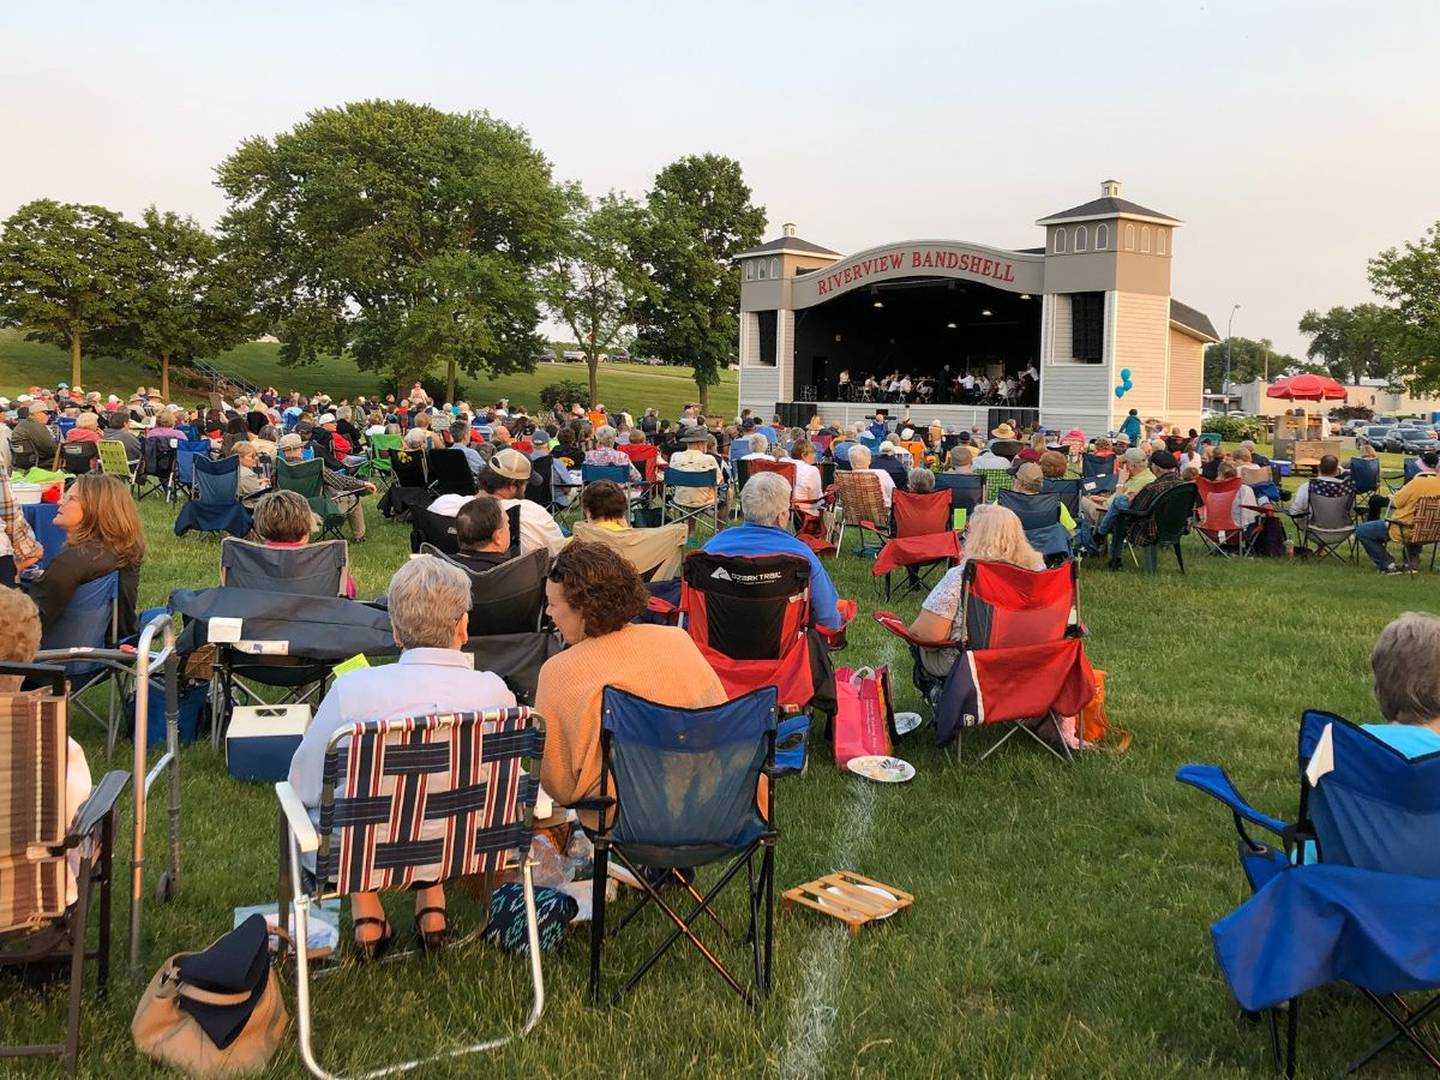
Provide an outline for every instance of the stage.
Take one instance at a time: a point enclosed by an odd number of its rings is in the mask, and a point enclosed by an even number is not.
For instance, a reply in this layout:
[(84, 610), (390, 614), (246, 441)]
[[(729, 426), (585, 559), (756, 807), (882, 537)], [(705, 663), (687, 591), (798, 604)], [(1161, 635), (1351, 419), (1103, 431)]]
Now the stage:
[(831, 401), (778, 402), (775, 412), (786, 427), (804, 427), (812, 414), (818, 413), (824, 424), (838, 428), (852, 423), (872, 421), (876, 411), (884, 411), (888, 417), (900, 422), (909, 416), (908, 423), (917, 429), (925, 428), (938, 419), (948, 432), (952, 428), (959, 430), (981, 429), (986, 435), (1001, 423), (1008, 421), (1018, 428), (1039, 423), (1040, 411), (1036, 408), (940, 404), (903, 406), (896, 404)]

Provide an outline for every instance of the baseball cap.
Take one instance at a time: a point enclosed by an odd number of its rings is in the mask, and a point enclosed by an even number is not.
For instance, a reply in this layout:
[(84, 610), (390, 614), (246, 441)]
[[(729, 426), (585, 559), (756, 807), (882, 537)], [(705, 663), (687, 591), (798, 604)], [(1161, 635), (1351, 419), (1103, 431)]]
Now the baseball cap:
[(1167, 470), (1173, 470), (1178, 468), (1178, 461), (1174, 455), (1170, 452), (1165, 450), (1156, 451), (1150, 455), (1149, 461), (1152, 467), (1161, 468)]
[(320, 425), (336, 422), (336, 416), (332, 413), (327, 412), (320, 416), (317, 422)]
[(492, 471), (505, 478), (518, 481), (528, 481), (532, 472), (531, 462), (524, 454), (517, 450), (506, 448), (498, 451), (491, 457), (489, 466)]
[(1126, 450), (1123, 456), (1124, 462), (1128, 465), (1141, 465), (1145, 464), (1147, 459), (1143, 450), (1137, 447), (1133, 447)]
[(298, 434), (293, 432), (283, 435), (276, 447), (281, 450), (296, 449), (303, 447), (303, 438)]

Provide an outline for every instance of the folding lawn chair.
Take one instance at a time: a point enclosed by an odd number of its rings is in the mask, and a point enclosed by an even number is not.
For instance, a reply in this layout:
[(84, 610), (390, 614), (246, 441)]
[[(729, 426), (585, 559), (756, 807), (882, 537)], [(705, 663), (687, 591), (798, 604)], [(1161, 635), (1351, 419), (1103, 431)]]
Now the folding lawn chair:
[(1380, 462), (1378, 458), (1369, 459), (1356, 457), (1349, 460), (1345, 465), (1357, 498), (1370, 495), (1378, 491), (1381, 479)]
[(1081, 460), (1081, 479), (1099, 476), (1114, 475), (1116, 458), (1113, 454), (1099, 455), (1089, 453), (1084, 453)]
[(1400, 530), (1402, 542), (1405, 546), (1407, 566), (1412, 570), (1418, 570), (1418, 551), (1412, 566), (1411, 554), (1415, 549), (1430, 546), (1432, 551), (1430, 570), (1435, 570), (1436, 555), (1440, 544), (1440, 496), (1424, 496), (1416, 500), (1413, 516), (1408, 522), (1395, 523)]
[[(722, 526), (723, 506), (719, 496), (720, 488), (717, 473), (705, 471), (686, 471), (670, 466), (665, 469), (661, 483), (662, 505), (662, 524), (677, 523), (707, 525), (712, 533), (719, 531)], [(713, 497), (710, 502), (699, 506), (685, 506), (675, 499), (678, 490), (697, 491), (710, 491)]]
[(445, 515), (431, 512), (427, 507), (416, 505), (410, 509), (411, 529), (410, 545), (412, 552), (418, 553), (427, 545), (438, 552), (448, 556), (457, 555), (459, 548), (456, 515)]
[[(72, 706), (82, 711), (106, 731), (107, 760), (113, 752), (118, 733), (118, 722), (116, 673), (113, 668), (86, 654), (91, 651), (113, 649), (119, 645), (118, 619), (119, 571), (113, 571), (76, 588), (65, 610), (60, 617), (43, 635), (37, 661), (62, 666), (71, 682), (70, 697)], [(109, 698), (108, 712), (103, 718), (80, 698), (84, 693), (101, 686), (108, 686)]]
[(194, 497), (194, 472), (193, 463), (198, 458), (209, 458), (212, 448), (209, 439), (180, 440), (176, 448), (175, 467), (176, 485), (185, 491), (187, 497)]
[[(645, 895), (610, 932), (613, 938), (653, 903), (674, 928), (617, 992), (616, 999), (631, 989), (683, 935), (734, 992), (750, 1006), (769, 992), (773, 949), (774, 853), (779, 834), (774, 822), (775, 752), (777, 733), (777, 700), (775, 687), (762, 687), (719, 706), (689, 710), (663, 706), (609, 686), (602, 695), (600, 788), (597, 796), (576, 803), (579, 808), (600, 811), (604, 824), (594, 834), (595, 856), (589, 990), (590, 1002), (598, 1005), (607, 913), (605, 894), (610, 858), (615, 857), (639, 884)], [(720, 923), (712, 905), (743, 869), (747, 888), (747, 940), (753, 969), (753, 986), (745, 987), (692, 928), (702, 913)], [(696, 906), (684, 917), (657, 887), (668, 879), (685, 882), (684, 890)], [(719, 877), (702, 893), (681, 873), (728, 862)], [(763, 791), (764, 813), (757, 806)]]
[(142, 441), (143, 469), (137, 478), (136, 495), (138, 501), (152, 494), (159, 494), (167, 501), (173, 500), (174, 494), (176, 457), (179, 440), (171, 438), (148, 436)]
[(1069, 510), (1072, 520), (1078, 523), (1082, 520), (1080, 507), (1081, 489), (1081, 480), (1077, 478), (1044, 478), (1042, 482), (1041, 494), (1053, 493), (1059, 496), (1061, 503)]
[(240, 460), (235, 455), (216, 462), (199, 456), (192, 459), (193, 497), (181, 507), (174, 526), (175, 536), (182, 536), (192, 529), (210, 533), (226, 533), (238, 537), (247, 535), (252, 529), (252, 516), (239, 499), (238, 490)]
[[(1010, 722), (1010, 728), (980, 756), (982, 761), (1021, 730), (1061, 760), (1071, 761), (1070, 749), (1060, 733), (1059, 717), (1079, 714), (1095, 693), (1094, 677), (1083, 647), (1084, 628), (1079, 619), (1078, 570), (1074, 561), (1038, 573), (1006, 564), (972, 560), (965, 563), (955, 646), (961, 652), (946, 678), (936, 710), (937, 746), (955, 742), (958, 763), (965, 728)], [(1037, 728), (1047, 724), (1053, 729), (1059, 749), (1038, 735)]]
[[(523, 892), (533, 1001), (527, 1018), (517, 1034), (447, 1049), (424, 1058), (370, 1069), (361, 1076), (375, 1077), (497, 1048), (529, 1033), (544, 1011), (544, 986), (532, 864), (529, 855), (544, 738), (543, 723), (525, 707), (356, 723), (337, 729), (326, 746), (318, 827), (288, 781), (275, 786), (286, 830), (290, 892), (295, 898), (296, 938), (306, 941), (312, 905), (354, 892), (402, 892), (416, 883), (439, 884), (463, 877), (477, 877), (489, 885), (501, 875), (519, 871)], [(334, 1078), (320, 1063), (314, 1045), (308, 949), (298, 947), (296, 988), (300, 1055), (310, 1073), (321, 1080)], [(313, 885), (307, 888), (303, 857), (314, 858)], [(289, 896), (281, 896), (281, 911), (289, 907)]]
[(619, 530), (604, 528), (591, 522), (577, 521), (571, 531), (576, 540), (597, 542), (614, 549), (633, 566), (644, 582), (660, 582), (674, 580), (679, 574), (685, 554), (689, 531), (683, 522), (675, 522), (654, 528), (631, 528)]
[(221, 541), (220, 562), (220, 585), (240, 588), (270, 590), (305, 596), (334, 597), (345, 596), (349, 574), (348, 546), (344, 540), (322, 541), (295, 548), (275, 548), (227, 536)]
[(388, 451), (403, 449), (403, 437), (399, 435), (385, 434), (367, 436), (366, 456), (368, 460), (356, 470), (356, 475), (371, 482), (388, 484), (394, 481), (394, 475)]
[(1080, 488), (1084, 495), (1102, 495), (1114, 492), (1117, 488), (1118, 476), (1112, 472), (1104, 475), (1084, 477), (1080, 479)]
[[(1266, 1012), (1276, 1069), (1281, 1068), (1278, 1011), (1287, 1004), (1285, 1075), (1295, 1076), (1300, 996), (1329, 982), (1349, 982), (1395, 1029), (1348, 1064), (1343, 1074), (1357, 1071), (1393, 1043), (1403, 1038), (1440, 1072), (1440, 1051), (1421, 1027), (1440, 1005), (1440, 994), (1416, 1008), (1400, 997), (1404, 991), (1440, 991), (1440, 943), (1431, 914), (1440, 902), (1440, 752), (1411, 759), (1359, 726), (1327, 712), (1308, 710), (1301, 716), (1299, 738), (1300, 811), (1293, 825), (1261, 812), (1245, 800), (1220, 766), (1188, 764), (1177, 770), (1176, 779), (1218, 799), (1231, 811), (1239, 838), (1238, 855), (1253, 897), (1210, 929), (1217, 958), (1236, 999), (1249, 1013)], [(1247, 825), (1274, 834), (1275, 842), (1254, 840)]]
[[(1324, 481), (1317, 478), (1309, 482), (1307, 511), (1291, 515), (1302, 545), (1307, 547), (1313, 539), (1321, 556), (1333, 556), (1342, 562), (1346, 561), (1345, 544), (1349, 544), (1349, 560), (1354, 562), (1358, 561), (1358, 543), (1354, 534), (1357, 526), (1355, 507), (1355, 492), (1345, 481)], [(1324, 490), (1329, 486), (1333, 491)]]
[(478, 489), (466, 454), (457, 448), (441, 450), (428, 451), (428, 472), (432, 489), (439, 495), (450, 494), (474, 496)]
[(59, 468), (65, 473), (74, 476), (82, 475), (95, 470), (99, 462), (98, 442), (64, 442), (59, 448)]
[(952, 511), (961, 510), (966, 512), (967, 519), (977, 506), (985, 502), (985, 484), (983, 475), (948, 473), (942, 472), (935, 475), (936, 491), (945, 490), (950, 492), (952, 499), (951, 505)]
[(324, 489), (324, 463), (315, 459), (292, 464), (281, 458), (276, 461), (276, 490), (293, 490), (307, 500), (312, 510), (321, 520), (321, 537), (343, 538), (340, 529), (347, 517)]
[[(1195, 484), (1186, 481), (1161, 494), (1142, 512), (1121, 509), (1112, 527), (1116, 538), (1128, 548), (1137, 567), (1141, 564), (1135, 547), (1128, 539), (1130, 527), (1148, 518), (1153, 520), (1156, 531), (1153, 543), (1138, 546), (1144, 553), (1146, 574), (1153, 575), (1158, 573), (1159, 548), (1168, 546), (1173, 548), (1181, 574), (1185, 573), (1180, 539), (1190, 531), (1198, 498)], [(1119, 547), (1111, 547), (1115, 557), (1119, 557)]]
[[(108, 996), (111, 931), (111, 898), (115, 804), (131, 777), (119, 769), (106, 773), (70, 821), (65, 802), (66, 790), (68, 717), (64, 669), (47, 665), (3, 664), (0, 673), (24, 676), (48, 688), (4, 695), (0, 700), (0, 741), (6, 748), (5, 770), (0, 777), (0, 967), (23, 967), (69, 961), (67, 1024), (64, 1042), (0, 1047), (0, 1059), (39, 1056), (62, 1056), (67, 1075), (75, 1075), (79, 1055), (85, 960), (93, 958), (97, 964), (97, 995), (103, 1000)], [(90, 909), (98, 886), (98, 936), (93, 952), (88, 945)], [(79, 857), (74, 904), (67, 903), (70, 854)]]
[(886, 600), (891, 598), (891, 573), (899, 567), (907, 570), (905, 588), (914, 592), (925, 586), (927, 576), (939, 565), (952, 565), (960, 559), (959, 534), (953, 529), (952, 494), (946, 491), (919, 494), (897, 490), (892, 495), (894, 537), (886, 542), (872, 567), (872, 576), (883, 576)]
[(1029, 544), (1049, 560), (1070, 558), (1071, 553), (1070, 537), (1060, 520), (1061, 496), (1057, 493), (1028, 494), (1012, 489), (999, 492), (997, 504), (1014, 512), (1020, 520)]
[(114, 440), (103, 440), (97, 445), (101, 471), (105, 474), (117, 477), (129, 486), (134, 486), (139, 461), (129, 461), (124, 444)]
[[(1234, 555), (1247, 556), (1257, 534), (1255, 527), (1241, 527), (1235, 516), (1235, 505), (1242, 482), (1238, 476), (1222, 481), (1210, 481), (1201, 477), (1196, 482), (1200, 503), (1195, 530), (1213, 553), (1229, 557)], [(1241, 510), (1261, 511), (1262, 507), (1246, 505)]]
[(1013, 477), (1007, 469), (976, 469), (973, 474), (983, 477), (988, 501), (997, 502), (1001, 492), (1013, 489)]
[(426, 455), (421, 452), (412, 452), (401, 448), (389, 447), (386, 451), (390, 465), (393, 485), (404, 487), (427, 488), (430, 482), (426, 466)]
[[(860, 536), (860, 544), (855, 553), (862, 557), (878, 555), (888, 538), (890, 513), (885, 505), (879, 477), (869, 470), (859, 471), (837, 471), (835, 479), (838, 498), (837, 532), (832, 541), (837, 549), (842, 547), (845, 528), (850, 527), (856, 528)], [(873, 547), (866, 542), (867, 535), (873, 535), (875, 539)]]
[(619, 445), (619, 449), (629, 457), (647, 484), (655, 482), (658, 462), (658, 447), (647, 442), (638, 444), (634, 443), (624, 443)]

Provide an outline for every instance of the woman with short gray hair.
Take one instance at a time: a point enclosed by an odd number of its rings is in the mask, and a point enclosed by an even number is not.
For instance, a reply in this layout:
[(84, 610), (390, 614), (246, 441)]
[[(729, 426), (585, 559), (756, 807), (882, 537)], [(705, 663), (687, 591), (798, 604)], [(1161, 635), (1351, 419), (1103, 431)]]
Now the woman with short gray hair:
[[(289, 780), (317, 821), (327, 744), (335, 731), (358, 721), (392, 720), (429, 715), (512, 707), (517, 700), (497, 674), (475, 668), (472, 658), (461, 651), (467, 640), (471, 594), (469, 577), (463, 569), (431, 555), (410, 558), (392, 577), (387, 595), (393, 636), (403, 651), (397, 664), (365, 668), (339, 675), (318, 707), (290, 766)], [(367, 960), (379, 959), (396, 935), (374, 893), (351, 894), (355, 939), (360, 955)], [(423, 948), (432, 949), (442, 944), (447, 928), (443, 887), (416, 884), (416, 931)]]
[(922, 494), (933, 493), (935, 489), (935, 477), (933, 472), (926, 468), (913, 468), (908, 471), (907, 478), (907, 489), (912, 493)]
[(740, 493), (741, 511), (747, 524), (784, 527), (788, 525), (791, 502), (791, 486), (784, 477), (774, 472), (762, 472), (749, 478)]
[(1371, 654), (1374, 693), (1385, 724), (1364, 724), (1365, 730), (1409, 758), (1413, 758), (1440, 751), (1440, 618), (1425, 613), (1407, 612), (1395, 619), (1380, 633)]

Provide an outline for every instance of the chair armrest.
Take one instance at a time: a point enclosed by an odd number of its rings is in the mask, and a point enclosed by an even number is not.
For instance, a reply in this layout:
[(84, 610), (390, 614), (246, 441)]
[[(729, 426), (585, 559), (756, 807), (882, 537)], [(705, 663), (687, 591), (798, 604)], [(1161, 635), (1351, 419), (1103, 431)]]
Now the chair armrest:
[(114, 770), (107, 773), (76, 812), (75, 817), (67, 833), (65, 847), (72, 847), (93, 833), (106, 817), (112, 813), (119, 797), (129, 782), (130, 774), (122, 770)]
[(287, 780), (274, 784), (282, 813), (301, 852), (312, 853), (318, 851), (318, 835), (307, 810), (294, 788)]
[(899, 617), (892, 612), (884, 611), (875, 611), (872, 616), (884, 629), (911, 644), (921, 648), (940, 649), (955, 648), (959, 645), (953, 641), (928, 641), (920, 639), (911, 634), (907, 624)]
[(615, 798), (608, 796), (587, 796), (565, 805), (569, 809), (601, 811), (614, 806), (616, 802)]
[(1249, 804), (1239, 792), (1223, 769), (1217, 766), (1209, 765), (1188, 764), (1180, 767), (1174, 776), (1177, 781), (1192, 786), (1225, 804), (1240, 818), (1265, 829), (1283, 838), (1289, 828), (1288, 823), (1263, 813)]

